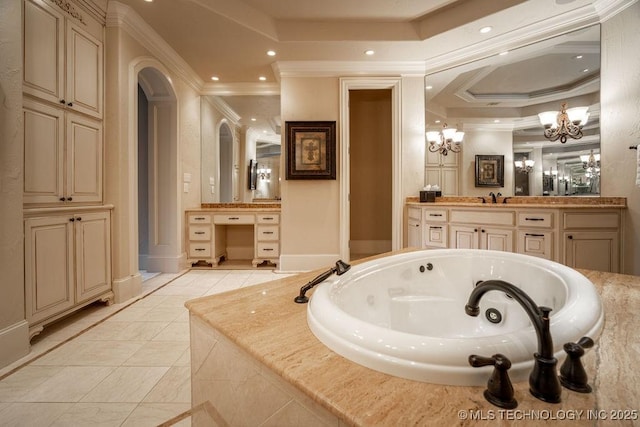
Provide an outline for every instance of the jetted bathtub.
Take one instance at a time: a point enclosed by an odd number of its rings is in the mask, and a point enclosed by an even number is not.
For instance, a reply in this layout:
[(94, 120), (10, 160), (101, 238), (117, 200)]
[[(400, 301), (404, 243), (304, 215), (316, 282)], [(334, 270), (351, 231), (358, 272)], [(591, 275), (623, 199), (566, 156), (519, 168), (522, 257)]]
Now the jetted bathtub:
[(468, 356), (474, 354), (485, 356), (502, 353), (512, 361), (510, 376), (513, 382), (526, 380), (533, 365), (533, 355), (537, 350), (537, 336), (526, 312), (516, 301), (500, 291), (488, 291), (480, 301), (480, 316), (472, 317), (465, 314), (465, 304), (477, 281), (499, 279), (520, 287), (540, 306), (552, 307), (550, 326), (556, 358), (561, 362), (565, 356), (562, 346), (567, 342), (576, 342), (585, 335), (597, 340), (605, 320), (601, 302), (593, 284), (579, 272), (558, 263), (521, 254), (484, 250), (441, 249), (411, 252), (393, 255), (354, 266), (342, 276), (333, 276), (316, 287), (310, 300), (307, 313), (308, 325), (316, 337), (330, 349), (352, 361), (372, 369), (396, 376), (424, 382), (452, 385), (485, 385), (493, 367), (473, 368), (468, 363)]

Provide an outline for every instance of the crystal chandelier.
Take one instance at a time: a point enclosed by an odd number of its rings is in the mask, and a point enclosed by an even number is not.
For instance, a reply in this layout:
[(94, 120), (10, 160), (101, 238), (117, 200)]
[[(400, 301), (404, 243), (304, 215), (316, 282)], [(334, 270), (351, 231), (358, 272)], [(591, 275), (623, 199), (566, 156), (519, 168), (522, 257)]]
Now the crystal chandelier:
[(534, 170), (533, 169), (535, 162), (534, 160), (530, 160), (525, 156), (523, 156), (521, 160), (514, 161), (515, 166), (517, 171), (525, 173), (529, 173)]
[(448, 128), (446, 123), (445, 123), (441, 132), (435, 131), (430, 131), (426, 132), (427, 141), (429, 142), (428, 148), (430, 152), (438, 152), (445, 156), (450, 152), (459, 153), (461, 150), (461, 143), (464, 136), (464, 132), (459, 131), (455, 128)]
[(565, 143), (568, 137), (575, 139), (579, 139), (583, 136), (582, 129), (587, 122), (589, 116), (588, 107), (578, 107), (567, 109), (567, 104), (562, 102), (560, 112), (554, 111), (549, 111), (538, 114), (541, 124), (545, 127), (544, 136), (551, 141), (555, 141), (559, 139), (561, 143)]
[(591, 150), (589, 155), (581, 155), (580, 158), (582, 162), (582, 166), (585, 171), (591, 175), (598, 175), (600, 171), (600, 154), (594, 154), (593, 150)]

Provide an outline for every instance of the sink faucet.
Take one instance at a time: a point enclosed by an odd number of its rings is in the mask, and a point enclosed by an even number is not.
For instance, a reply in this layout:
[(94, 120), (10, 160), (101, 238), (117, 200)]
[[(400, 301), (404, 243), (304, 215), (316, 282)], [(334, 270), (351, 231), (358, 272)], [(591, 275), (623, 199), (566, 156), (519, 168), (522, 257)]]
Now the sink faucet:
[(492, 203), (494, 204), (497, 203), (497, 197), (500, 197), (501, 195), (501, 193), (499, 192), (496, 194), (495, 194), (492, 192), (490, 192), (489, 195), (492, 199)]
[(534, 366), (529, 378), (530, 392), (534, 397), (549, 403), (560, 403), (561, 388), (556, 370), (557, 360), (554, 356), (552, 338), (549, 325), (549, 314), (552, 308), (537, 305), (523, 290), (507, 282), (500, 280), (486, 280), (478, 283), (471, 293), (464, 310), (468, 315), (476, 317), (480, 314), (479, 304), (480, 300), (485, 293), (492, 290), (499, 290), (510, 296), (522, 306), (532, 322), (537, 335), (538, 350), (534, 355)]

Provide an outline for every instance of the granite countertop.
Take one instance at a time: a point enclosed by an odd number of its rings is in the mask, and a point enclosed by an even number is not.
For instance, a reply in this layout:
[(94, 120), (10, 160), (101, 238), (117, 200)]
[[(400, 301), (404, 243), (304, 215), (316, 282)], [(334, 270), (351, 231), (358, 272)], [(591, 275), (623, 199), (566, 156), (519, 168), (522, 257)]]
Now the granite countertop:
[[(443, 197), (437, 197), (435, 202), (420, 202), (418, 197), (407, 197), (406, 204), (411, 206), (430, 207), (471, 207), (494, 208), (501, 209), (518, 207), (541, 208), (622, 208), (626, 208), (626, 198), (622, 197), (525, 197), (516, 196), (508, 198), (507, 203), (503, 203), (505, 197), (501, 196), (498, 199), (498, 203), (491, 203), (491, 196), (466, 197), (458, 196), (445, 196)], [(482, 203), (479, 197), (484, 197), (487, 203)]]
[(261, 202), (257, 203), (203, 203), (200, 208), (186, 209), (191, 211), (196, 210), (213, 210), (222, 211), (235, 210), (233, 211), (242, 210), (269, 210), (280, 209), (281, 207), (280, 203), (272, 203)]
[[(572, 425), (601, 425), (587, 417), (587, 410), (602, 410), (611, 419), (615, 411), (640, 411), (640, 370), (635, 368), (640, 362), (640, 348), (636, 334), (640, 327), (640, 277), (581, 270), (596, 286), (603, 300), (606, 320), (603, 332), (597, 344), (582, 358), (594, 393), (584, 394), (563, 390), (561, 404), (548, 404), (529, 395), (527, 382), (514, 383), (514, 388), (519, 405), (516, 412), (505, 412), (487, 402), (483, 396), (483, 387), (444, 386), (408, 380), (377, 372), (354, 363), (338, 355), (318, 341), (308, 328), (306, 318), (307, 305), (292, 302), (300, 288), (323, 269), (217, 295), (199, 298), (185, 303), (190, 311), (251, 355), (260, 362), (341, 419), (346, 425), (363, 426), (403, 426), (424, 424), (449, 425), (531, 425), (531, 419), (525, 417), (532, 414), (552, 417), (573, 416)], [(476, 415), (495, 419), (473, 420), (469, 419), (474, 410)], [(614, 425), (639, 425), (637, 420)], [(509, 416), (523, 418), (510, 420)]]

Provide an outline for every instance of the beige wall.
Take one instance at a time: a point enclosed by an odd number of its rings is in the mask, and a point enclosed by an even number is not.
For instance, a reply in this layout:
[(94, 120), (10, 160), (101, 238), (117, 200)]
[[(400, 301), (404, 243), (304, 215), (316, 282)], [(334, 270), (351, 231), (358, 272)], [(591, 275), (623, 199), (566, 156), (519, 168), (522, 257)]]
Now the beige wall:
[(22, 166), (23, 160), (22, 95), (22, 52), (21, 37), (14, 36), (21, 33), (21, 0), (2, 0), (0, 6), (0, 169), (0, 257), (0, 368), (29, 353), (28, 325), (25, 321), (23, 235), (22, 198), (23, 176)]
[(603, 23), (602, 28), (601, 112), (601, 156), (602, 160), (601, 191), (603, 196), (617, 196), (626, 197), (628, 207), (625, 219), (624, 273), (640, 276), (640, 188), (635, 185), (636, 167), (636, 151), (628, 149), (630, 145), (640, 144), (640, 56), (636, 53), (640, 42), (640, 2), (636, 2), (624, 11)]

